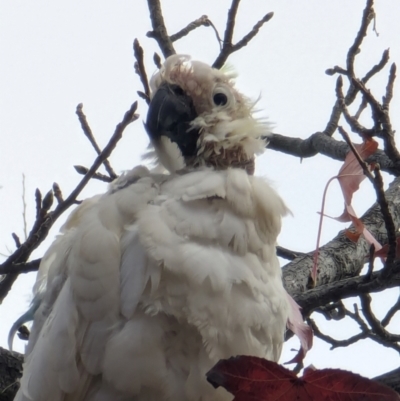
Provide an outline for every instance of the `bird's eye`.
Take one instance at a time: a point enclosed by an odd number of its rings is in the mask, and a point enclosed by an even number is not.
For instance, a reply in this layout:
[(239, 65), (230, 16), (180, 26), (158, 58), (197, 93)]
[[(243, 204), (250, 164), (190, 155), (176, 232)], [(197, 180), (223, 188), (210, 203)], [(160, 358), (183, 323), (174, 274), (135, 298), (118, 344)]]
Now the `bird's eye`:
[(227, 104), (228, 100), (227, 96), (225, 93), (221, 93), (215, 93), (213, 96), (213, 101), (215, 105), (219, 106), (223, 106)]

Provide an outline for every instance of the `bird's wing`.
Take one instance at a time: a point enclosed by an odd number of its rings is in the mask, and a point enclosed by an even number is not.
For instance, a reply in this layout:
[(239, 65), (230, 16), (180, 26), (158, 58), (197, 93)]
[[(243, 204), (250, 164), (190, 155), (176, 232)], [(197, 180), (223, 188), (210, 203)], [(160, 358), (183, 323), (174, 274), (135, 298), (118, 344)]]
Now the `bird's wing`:
[[(84, 393), (95, 375), (101, 373), (101, 364), (107, 339), (118, 326), (120, 310), (120, 277), (121, 251), (120, 240), (125, 230), (124, 226), (135, 221), (140, 210), (157, 195), (158, 187), (145, 168), (137, 168), (126, 174), (115, 182), (105, 195), (86, 201), (73, 212), (63, 228), (63, 232), (56, 240), (44, 257), (38, 276), (36, 289), (42, 298), (41, 304), (36, 314), (28, 347), (24, 367), (24, 374), (16, 400), (64, 400), (64, 393)], [(143, 270), (140, 259), (137, 264), (129, 267), (137, 271), (136, 277), (139, 281)]]
[(147, 401), (156, 394), (167, 394), (178, 400), (180, 392), (185, 392), (184, 399), (195, 399), (200, 394), (212, 394), (213, 388), (206, 383), (204, 374), (219, 359), (238, 354), (252, 354), (276, 360), (280, 353), (289, 306), (282, 286), (279, 266), (275, 254), (275, 238), (280, 229), (280, 220), (286, 209), (280, 198), (264, 181), (249, 176), (242, 170), (213, 171), (206, 169), (159, 182), (152, 176), (143, 177), (134, 182), (120, 183), (85, 209), (54, 245), (63, 252), (50, 267), (48, 277), (53, 276), (52, 268), (58, 265), (59, 275), (47, 284), (44, 300), (50, 299), (38, 310), (40, 325), (36, 325), (17, 400), (57, 401), (94, 399), (117, 399), (126, 395), (131, 396), (148, 391)]

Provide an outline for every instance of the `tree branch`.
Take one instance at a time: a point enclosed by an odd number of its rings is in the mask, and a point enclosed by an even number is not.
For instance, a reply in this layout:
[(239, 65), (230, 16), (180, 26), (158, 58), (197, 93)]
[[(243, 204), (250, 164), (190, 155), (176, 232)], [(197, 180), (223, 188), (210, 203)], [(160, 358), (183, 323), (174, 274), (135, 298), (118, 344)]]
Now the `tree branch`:
[[(121, 138), (125, 129), (131, 122), (135, 121), (138, 117), (135, 113), (138, 106), (136, 101), (125, 114), (124, 118), (117, 126), (114, 133), (106, 146), (96, 159), (87, 173), (67, 198), (56, 206), (55, 210), (49, 213), (43, 205), (40, 192), (36, 190), (37, 217), (32, 229), (27, 239), (4, 263), (0, 265), (0, 269), (7, 271), (12, 268), (13, 265), (17, 265), (25, 263), (34, 249), (40, 245), (48, 235), (50, 229), (56, 220), (71, 206), (76, 202), (77, 197), (96, 172), (100, 166), (110, 155)], [(0, 304), (6, 296), (18, 276), (17, 271), (6, 275), (0, 282)]]
[[(335, 238), (320, 248), (319, 259), (318, 285), (330, 284), (340, 280), (358, 275), (369, 256), (369, 244), (361, 237), (357, 243), (351, 242), (342, 230)], [(313, 263), (313, 250), (302, 257), (297, 258), (283, 267), (283, 278), (284, 284), (289, 293), (296, 296), (308, 290), (310, 281), (310, 274)], [(388, 236), (380, 208), (379, 204), (374, 204), (364, 215), (361, 219), (367, 228), (382, 245), (388, 243)], [(388, 204), (389, 210), (394, 222), (396, 232), (400, 227), (400, 178), (396, 178), (390, 185), (388, 190), (384, 193)], [(317, 305), (323, 305), (315, 299)]]
[(245, 46), (256, 36), (263, 25), (270, 20), (273, 16), (272, 12), (268, 13), (261, 18), (254, 26), (251, 31), (235, 44), (232, 43), (237, 11), (239, 6), (240, 0), (232, 0), (231, 6), (228, 12), (226, 27), (224, 36), (223, 45), (219, 55), (213, 64), (213, 68), (220, 69), (225, 63), (230, 55), (231, 54), (239, 50)]
[(147, 36), (156, 40), (165, 58), (169, 57), (171, 55), (176, 53), (171, 40), (168, 35), (163, 16), (160, 1), (158, 0), (147, 0), (153, 31), (148, 32)]

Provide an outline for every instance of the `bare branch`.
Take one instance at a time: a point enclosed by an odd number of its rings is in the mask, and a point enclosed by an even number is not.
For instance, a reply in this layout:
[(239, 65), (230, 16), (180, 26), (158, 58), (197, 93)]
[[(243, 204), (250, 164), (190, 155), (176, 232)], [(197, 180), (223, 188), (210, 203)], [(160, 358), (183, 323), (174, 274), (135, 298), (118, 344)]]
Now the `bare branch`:
[(24, 240), (26, 240), (28, 236), (27, 229), (27, 220), (26, 213), (27, 209), (26, 200), (26, 191), (25, 178), (25, 174), (22, 174), (22, 204), (23, 208), (22, 213), (23, 222), (23, 226)]
[(371, 275), (374, 269), (375, 250), (375, 245), (373, 244), (371, 244), (369, 252), (368, 268), (367, 272), (365, 276), (366, 280), (369, 281), (371, 277)]
[(16, 235), (18, 234), (12, 233), (11, 235), (14, 240), (16, 247), (17, 248), (21, 247), (21, 243), (20, 238)]
[(325, 129), (322, 131), (325, 135), (332, 136), (336, 130), (342, 113), (342, 109), (341, 102), (337, 100), (334, 105), (331, 114), (330, 118), (327, 124)]
[(363, 97), (359, 107), (353, 118), (357, 121), (360, 117), (363, 111), (366, 109), (368, 104), (367, 103), (364, 97)]
[(186, 36), (192, 31), (202, 26), (207, 27), (212, 27), (215, 33), (218, 42), (221, 50), (222, 48), (222, 44), (221, 46), (222, 41), (219, 35), (218, 31), (212, 22), (208, 17), (207, 15), (204, 15), (188, 24), (186, 27), (182, 29), (178, 32), (177, 33), (170, 36), (171, 41), (174, 42)]
[[(125, 114), (124, 118), (117, 126), (114, 133), (106, 146), (96, 159), (87, 173), (67, 198), (62, 202), (58, 204), (54, 211), (48, 213), (42, 207), (42, 203), (40, 191), (36, 190), (36, 203), (37, 213), (36, 220), (30, 233), (27, 240), (11, 255), (7, 259), (4, 263), (0, 265), (0, 269), (11, 269), (12, 265), (20, 264), (26, 262), (33, 250), (37, 248), (44, 240), (47, 236), (50, 229), (59, 216), (71, 206), (77, 202), (77, 197), (104, 161), (108, 158), (122, 136), (125, 129), (131, 122), (135, 121), (139, 117), (135, 113), (138, 106), (136, 101)], [(14, 272), (6, 275), (0, 283), (0, 304), (6, 296), (19, 274)]]
[(386, 103), (385, 107), (378, 102), (372, 94), (370, 90), (366, 88), (363, 82), (355, 78), (351, 79), (354, 86), (363, 93), (365, 99), (371, 107), (375, 126), (374, 125), (375, 135), (383, 138), (385, 152), (392, 161), (396, 163), (400, 161), (400, 154), (396, 146), (390, 118), (388, 112), (389, 104), (391, 97), (392, 86), (395, 78), (395, 68), (392, 67), (387, 90), (387, 98), (383, 99)]
[(58, 203), (59, 203), (63, 202), (63, 198), (61, 190), (59, 186), (55, 181), (53, 184), (53, 190), (54, 196), (56, 199)]
[(303, 255), (305, 255), (304, 254), (300, 252), (296, 252), (285, 248), (280, 246), (276, 246), (276, 252), (278, 257), (281, 257), (285, 259), (292, 260), (293, 260)]
[(397, 64), (393, 63), (390, 70), (388, 82), (386, 89), (386, 94), (383, 98), (383, 102), (382, 107), (386, 112), (388, 112), (390, 103), (393, 97), (393, 89), (396, 76), (396, 65)]
[(213, 67), (219, 69), (224, 65), (230, 54), (239, 50), (245, 46), (256, 36), (263, 25), (270, 20), (273, 16), (272, 12), (268, 13), (261, 18), (254, 26), (251, 31), (235, 44), (232, 43), (235, 23), (237, 11), (239, 6), (240, 0), (232, 0), (231, 7), (228, 12), (227, 22), (224, 36), (223, 45), (219, 55), (213, 64)]
[(12, 264), (8, 266), (0, 266), (0, 275), (3, 275), (13, 273), (26, 273), (36, 271), (39, 269), (39, 264), (40, 266), (41, 259), (37, 259), (26, 263), (20, 263)]
[(262, 26), (272, 18), (274, 14), (273, 12), (269, 12), (260, 20), (253, 26), (252, 30), (233, 46), (232, 52), (234, 52), (239, 50), (243, 47), (247, 45), (258, 33)]
[[(110, 177), (100, 173), (95, 173), (92, 178), (95, 179), (105, 182), (109, 183), (113, 181)], [(78, 173), (82, 175), (86, 175), (88, 173), (89, 169), (86, 167), (79, 165), (75, 165), (74, 168)]]
[(374, 178), (371, 173), (368, 165), (359, 154), (357, 150), (352, 143), (348, 134), (343, 128), (343, 127), (339, 126), (338, 128), (339, 132), (345, 140), (350, 149), (356, 158), (361, 167), (362, 167), (364, 175), (369, 178), (372, 183), (374, 184)]
[(331, 350), (341, 347), (346, 347), (359, 341), (360, 340), (368, 338), (368, 333), (365, 331), (363, 331), (358, 334), (348, 338), (344, 340), (338, 340), (326, 334), (322, 333), (313, 319), (309, 318), (308, 317), (307, 322), (312, 328), (315, 336), (321, 339), (331, 345)]
[[(385, 342), (385, 344), (392, 342), (394, 343), (400, 341), (400, 335), (392, 334), (387, 331), (381, 324), (379, 320), (375, 316), (373, 312), (371, 305), (372, 299), (370, 295), (366, 293), (361, 293), (359, 296), (363, 313), (374, 334), (375, 334)], [(397, 346), (397, 350), (400, 351), (400, 346)]]
[(367, 3), (363, 13), (361, 24), (359, 31), (357, 34), (353, 44), (349, 49), (347, 56), (347, 71), (350, 77), (355, 77), (354, 68), (354, 63), (356, 55), (360, 52), (360, 47), (364, 38), (367, 34), (367, 30), (370, 23), (375, 15), (373, 8), (373, 0), (367, 0)]
[[(321, 306), (344, 299), (357, 296), (361, 294), (380, 292), (390, 288), (394, 288), (400, 286), (400, 274), (397, 273), (391, 276), (390, 280), (381, 280), (379, 272), (374, 272), (368, 281), (366, 276), (355, 277), (337, 281), (317, 287), (301, 293), (295, 294), (294, 298), (296, 301), (302, 308), (303, 315), (308, 316), (312, 311)], [(397, 267), (400, 267), (400, 263), (396, 262)]]
[(155, 52), (153, 56), (153, 60), (157, 68), (160, 69), (162, 65), (161, 64), (161, 59), (159, 55)]
[(400, 297), (399, 297), (396, 302), (388, 311), (386, 315), (382, 320), (381, 323), (383, 327), (385, 327), (389, 324), (391, 320), (394, 316), (400, 309)]
[[(349, 149), (345, 142), (336, 140), (321, 132), (318, 132), (311, 135), (306, 139), (291, 137), (275, 133), (267, 138), (269, 141), (267, 149), (269, 149), (277, 151), (301, 158), (308, 158), (316, 155), (317, 154), (322, 154), (332, 159), (340, 161), (344, 161)], [(369, 163), (379, 163), (381, 170), (396, 176), (400, 176), (400, 163), (393, 163), (382, 150), (378, 149), (375, 154), (365, 160)]]
[(394, 267), (394, 262), (396, 255), (397, 240), (396, 239), (396, 228), (389, 207), (388, 202), (385, 196), (383, 180), (379, 170), (379, 164), (374, 169), (375, 178), (373, 182), (375, 191), (377, 196), (377, 201), (380, 206), (387, 233), (389, 248), (384, 268), (380, 272), (383, 278), (388, 278), (393, 271)]
[[(93, 134), (91, 129), (87, 121), (87, 119), (83, 111), (83, 104), (78, 104), (78, 105), (76, 109), (76, 113), (81, 124), (82, 129), (85, 135), (86, 136), (98, 155), (100, 155), (101, 151), (101, 150), (96, 141)], [(118, 177), (112, 168), (108, 160), (104, 160), (103, 162), (104, 166), (110, 177), (110, 178), (114, 179)]]
[(142, 96), (148, 105), (150, 102), (150, 89), (148, 80), (147, 75), (144, 64), (144, 53), (143, 49), (140, 45), (139, 41), (135, 38), (133, 46), (134, 54), (136, 61), (134, 66), (136, 74), (138, 74), (144, 88), (144, 92), (138, 92), (139, 96)]
[(153, 31), (148, 32), (147, 36), (156, 40), (165, 58), (169, 57), (171, 55), (176, 53), (171, 40), (168, 35), (163, 16), (161, 6), (159, 0), (147, 0)]
[(389, 51), (388, 49), (383, 52), (382, 57), (379, 63), (373, 66), (367, 73), (362, 80), (363, 83), (367, 83), (369, 79), (375, 75), (382, 70), (389, 60)]

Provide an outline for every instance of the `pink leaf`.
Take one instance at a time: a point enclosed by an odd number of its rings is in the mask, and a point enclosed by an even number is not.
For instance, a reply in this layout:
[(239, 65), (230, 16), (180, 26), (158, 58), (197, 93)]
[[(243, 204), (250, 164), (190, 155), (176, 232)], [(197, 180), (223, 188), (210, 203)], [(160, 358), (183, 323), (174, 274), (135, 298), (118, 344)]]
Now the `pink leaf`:
[(300, 349), (294, 358), (286, 363), (286, 364), (303, 362), (302, 361), (308, 351), (312, 346), (313, 342), (313, 332), (310, 326), (304, 323), (302, 315), (300, 311), (301, 308), (287, 292), (287, 296), (291, 307), (291, 312), (287, 323), (287, 327), (299, 338), (301, 345)]
[[(357, 241), (362, 233), (368, 243), (374, 245), (376, 250), (381, 249), (381, 245), (367, 229), (362, 222), (357, 216), (351, 204), (353, 195), (359, 188), (360, 184), (365, 178), (362, 167), (352, 151), (350, 150), (347, 155), (337, 177), (330, 178), (326, 186), (324, 191), (317, 241), (316, 250), (314, 256), (314, 261), (311, 273), (312, 280), (316, 283), (318, 262), (319, 246), (321, 234), (323, 217), (327, 215), (324, 214), (324, 208), (327, 190), (329, 185), (334, 178), (338, 179), (343, 194), (345, 206), (342, 214), (334, 219), (341, 222), (352, 222), (356, 231), (354, 232), (347, 230), (346, 235), (351, 241)], [(362, 158), (365, 159), (372, 155), (378, 149), (378, 144), (373, 138), (364, 138), (364, 142), (360, 144), (355, 144), (354, 147)]]
[[(353, 195), (359, 188), (360, 184), (365, 178), (362, 168), (351, 149), (347, 155), (338, 175), (338, 180), (341, 187), (346, 205), (351, 205)], [(363, 143), (353, 145), (359, 154), (364, 160), (373, 154), (378, 149), (378, 143), (371, 138), (365, 138)]]

